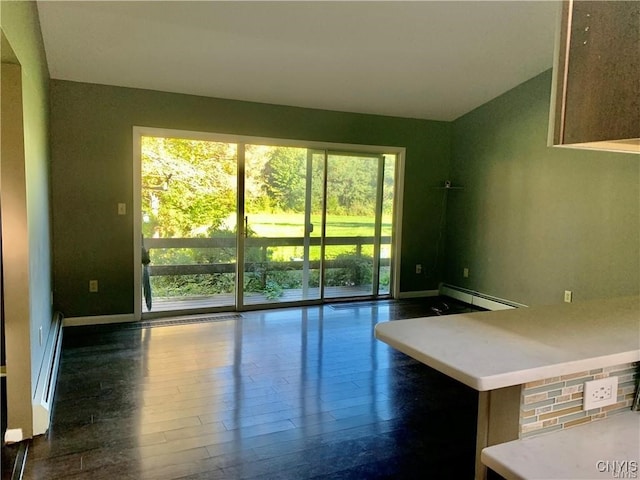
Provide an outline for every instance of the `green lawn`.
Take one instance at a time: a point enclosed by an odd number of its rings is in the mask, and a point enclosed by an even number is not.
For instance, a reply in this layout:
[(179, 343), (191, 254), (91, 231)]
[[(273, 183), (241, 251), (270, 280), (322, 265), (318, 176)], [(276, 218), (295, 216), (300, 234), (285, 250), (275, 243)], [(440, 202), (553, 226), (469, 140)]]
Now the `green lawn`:
[[(292, 213), (260, 213), (248, 215), (249, 227), (258, 237), (302, 237), (304, 232), (304, 215)], [(328, 215), (326, 223), (326, 237), (373, 237), (375, 224), (369, 216), (348, 216)], [(271, 249), (271, 258), (276, 261), (302, 257), (302, 247), (275, 247)], [(329, 246), (325, 252), (327, 258), (334, 258), (342, 254), (354, 253), (355, 246)], [(312, 217), (312, 222), (315, 226), (311, 237), (320, 237), (321, 231), (321, 216)], [(391, 235), (391, 215), (383, 217), (382, 231), (383, 235)], [(310, 259), (319, 259), (320, 251), (319, 247), (312, 247), (310, 253)], [(373, 254), (373, 245), (363, 246), (361, 254), (370, 256)], [(388, 247), (383, 246), (383, 257), (389, 256)]]
[[(304, 232), (304, 214), (282, 213), (277, 214), (263, 213), (248, 215), (249, 227), (260, 237), (302, 237)], [(346, 216), (328, 215), (326, 224), (327, 236), (374, 236), (374, 223), (369, 216)], [(315, 228), (311, 236), (320, 236), (321, 217), (312, 215), (312, 222)], [(389, 235), (391, 231), (391, 216), (384, 216), (382, 227), (383, 235)]]

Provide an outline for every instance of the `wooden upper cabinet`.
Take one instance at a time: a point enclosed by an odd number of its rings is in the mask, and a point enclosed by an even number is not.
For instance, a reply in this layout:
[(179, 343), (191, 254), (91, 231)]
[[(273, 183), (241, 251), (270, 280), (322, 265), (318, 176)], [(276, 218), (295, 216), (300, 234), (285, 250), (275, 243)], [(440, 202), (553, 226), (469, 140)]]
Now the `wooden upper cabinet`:
[(559, 145), (615, 151), (626, 151), (640, 153), (640, 1), (574, 1), (563, 2), (563, 6), (556, 59), (550, 130), (553, 145)]

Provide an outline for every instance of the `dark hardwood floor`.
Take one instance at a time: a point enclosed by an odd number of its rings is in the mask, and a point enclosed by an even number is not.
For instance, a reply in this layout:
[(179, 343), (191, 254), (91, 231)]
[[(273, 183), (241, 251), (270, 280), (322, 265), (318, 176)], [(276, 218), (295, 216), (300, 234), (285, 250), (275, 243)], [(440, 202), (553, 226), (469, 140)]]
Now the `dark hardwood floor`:
[[(431, 306), (442, 308), (442, 299), (429, 299), (356, 303), (242, 313), (240, 318), (212, 316), (211, 321), (165, 326), (162, 320), (145, 329), (130, 324), (66, 328), (51, 428), (46, 435), (35, 439), (30, 446), (24, 478), (29, 479), (336, 479), (414, 478), (445, 479), (473, 479), (477, 392), (405, 356), (373, 338), (373, 328), (377, 322), (435, 314)], [(450, 314), (466, 308), (447, 299)]]

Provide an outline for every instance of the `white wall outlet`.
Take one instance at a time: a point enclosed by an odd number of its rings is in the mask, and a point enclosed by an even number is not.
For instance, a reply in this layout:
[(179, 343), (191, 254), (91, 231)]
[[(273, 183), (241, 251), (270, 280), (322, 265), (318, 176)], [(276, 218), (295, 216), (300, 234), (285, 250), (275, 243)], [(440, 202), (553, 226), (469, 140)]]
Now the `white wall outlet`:
[(98, 291), (98, 280), (90, 280), (89, 283), (89, 292), (92, 293), (97, 293)]
[(583, 410), (589, 410), (614, 404), (617, 402), (618, 376), (613, 376), (601, 379), (585, 382), (583, 392)]
[(118, 203), (118, 215), (126, 215), (126, 203)]
[(463, 270), (463, 276), (464, 278), (468, 278), (469, 276), (469, 268), (466, 268), (466, 266)]
[(420, 264), (416, 264), (415, 268), (416, 274), (421, 274), (422, 272), (422, 265)]
[(572, 291), (566, 290), (565, 289), (564, 296), (564, 302), (569, 303), (573, 302), (572, 301)]

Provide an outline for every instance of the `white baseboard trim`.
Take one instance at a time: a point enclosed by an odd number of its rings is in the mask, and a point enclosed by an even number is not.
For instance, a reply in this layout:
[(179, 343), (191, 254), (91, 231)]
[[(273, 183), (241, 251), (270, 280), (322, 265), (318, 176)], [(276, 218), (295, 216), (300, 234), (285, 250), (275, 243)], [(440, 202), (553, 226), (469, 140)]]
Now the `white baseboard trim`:
[(40, 369), (32, 403), (33, 419), (33, 435), (40, 435), (45, 433), (49, 428), (51, 416), (51, 410), (53, 403), (62, 345), (63, 325), (62, 315), (57, 312), (54, 316), (45, 348), (42, 364)]
[(106, 324), (131, 322), (136, 321), (133, 313), (131, 314), (107, 315), (95, 316), (73, 317), (64, 319), (64, 327), (97, 325)]
[(418, 291), (400, 292), (397, 296), (398, 299), (414, 298), (427, 297), (432, 297), (437, 296), (440, 294), (439, 290), (424, 290), (422, 291)]
[(526, 305), (485, 294), (475, 291), (452, 285), (445, 284), (441, 284), (439, 292), (443, 295), (456, 299), (469, 304), (490, 310), (502, 310), (518, 308), (526, 308)]

